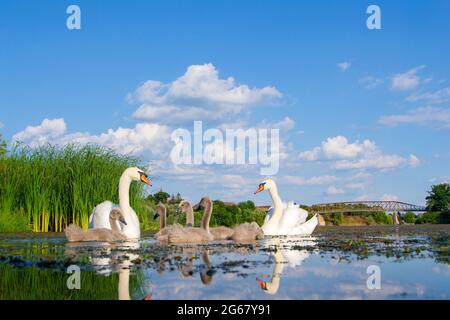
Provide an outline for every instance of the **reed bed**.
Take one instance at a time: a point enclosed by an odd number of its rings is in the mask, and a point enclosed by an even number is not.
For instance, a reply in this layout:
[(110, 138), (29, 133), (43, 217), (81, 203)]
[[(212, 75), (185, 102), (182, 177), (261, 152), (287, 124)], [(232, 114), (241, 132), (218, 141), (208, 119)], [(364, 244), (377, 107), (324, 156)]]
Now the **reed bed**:
[[(88, 228), (88, 220), (94, 206), (108, 199), (118, 204), (118, 182), (123, 171), (128, 167), (138, 165), (138, 159), (131, 157), (119, 155), (110, 149), (93, 145), (68, 145), (64, 147), (58, 147), (48, 145), (37, 148), (31, 148), (24, 146), (16, 146), (5, 156), (0, 158), (0, 232), (5, 231), (15, 232), (31, 230), (35, 232), (62, 232), (68, 224), (74, 223), (84, 228)], [(142, 202), (144, 198), (144, 190), (142, 184), (133, 183), (130, 190), (130, 204), (141, 217), (145, 211)]]
[[(35, 266), (16, 268), (6, 264), (0, 264), (0, 300), (118, 300), (118, 286), (119, 276), (116, 272), (108, 276), (99, 275), (92, 271), (85, 271), (81, 273), (80, 281), (81, 287), (79, 290), (69, 290), (67, 287), (67, 280), (70, 275), (64, 272), (60, 272), (49, 269), (41, 269)], [(131, 297), (141, 299), (148, 293), (143, 292), (141, 287), (145, 279), (142, 271), (138, 271), (130, 273), (130, 286), (129, 288)]]

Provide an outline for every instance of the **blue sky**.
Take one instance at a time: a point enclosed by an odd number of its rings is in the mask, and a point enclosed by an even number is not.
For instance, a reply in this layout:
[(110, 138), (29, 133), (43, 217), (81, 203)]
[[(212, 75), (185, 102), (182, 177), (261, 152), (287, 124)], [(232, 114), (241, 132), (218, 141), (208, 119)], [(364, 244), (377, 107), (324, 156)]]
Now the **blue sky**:
[[(308, 203), (363, 199), (392, 199), (421, 204), (431, 184), (450, 180), (450, 63), (449, 58), (450, 2), (443, 1), (183, 1), (7, 1), (0, 2), (0, 132), (9, 140), (20, 140), (35, 145), (50, 141), (62, 144), (72, 141), (98, 143), (117, 148), (120, 153), (130, 149), (150, 165), (154, 175), (154, 188), (177, 192), (193, 200), (205, 194), (227, 200), (251, 199), (261, 204), (269, 202), (268, 195), (253, 196), (253, 191), (262, 177), (254, 167), (196, 166), (174, 169), (167, 155), (173, 145), (168, 137), (173, 129), (180, 127), (191, 129), (193, 120), (203, 120), (205, 127), (223, 128), (233, 124), (245, 128), (266, 126), (280, 128), (284, 155), (276, 178), (283, 199)], [(382, 30), (368, 30), (366, 9), (372, 3), (381, 7)], [(66, 9), (72, 3), (81, 7), (81, 30), (68, 30)], [(239, 102), (222, 86), (229, 77), (235, 78), (229, 89), (248, 87), (247, 95)], [(198, 95), (194, 98), (173, 84), (182, 79)], [(170, 95), (145, 86), (148, 80), (158, 81), (160, 87), (174, 93)], [(136, 111), (151, 106), (153, 117)], [(226, 95), (227, 99), (218, 103), (217, 96)], [(203, 84), (210, 84), (212, 89), (204, 89)]]

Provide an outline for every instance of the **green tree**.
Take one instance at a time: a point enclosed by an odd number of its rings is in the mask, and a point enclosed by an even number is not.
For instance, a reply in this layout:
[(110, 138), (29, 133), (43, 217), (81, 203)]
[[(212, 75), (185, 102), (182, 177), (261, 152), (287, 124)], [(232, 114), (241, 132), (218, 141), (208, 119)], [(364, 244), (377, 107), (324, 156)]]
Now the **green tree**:
[(407, 223), (415, 223), (416, 219), (416, 215), (413, 212), (409, 211), (407, 212), (402, 216), (402, 220)]
[(336, 225), (341, 225), (343, 223), (344, 217), (343, 213), (341, 212), (337, 212), (332, 214), (333, 224)]
[(243, 210), (247, 209), (254, 210), (256, 208), (254, 202), (250, 200), (248, 200), (244, 202), (240, 202), (238, 205), (240, 209), (241, 208)]
[(376, 223), (379, 224), (386, 224), (388, 223), (388, 219), (386, 213), (381, 211), (379, 212), (375, 212), (371, 213), (371, 215)]
[(445, 211), (449, 209), (450, 199), (450, 183), (444, 183), (440, 184), (431, 186), (431, 191), (428, 191), (428, 196), (426, 197), (427, 205), (427, 211), (433, 212), (434, 211)]
[(415, 223), (418, 224), (435, 224), (439, 223), (439, 212), (425, 212), (418, 218), (417, 218)]
[(153, 195), (153, 199), (155, 203), (160, 203), (158, 202), (167, 203), (167, 199), (169, 199), (170, 195), (166, 192), (164, 192), (161, 188), (160, 191), (159, 191)]
[(439, 218), (439, 223), (444, 224), (450, 224), (450, 210), (442, 212), (441, 211)]

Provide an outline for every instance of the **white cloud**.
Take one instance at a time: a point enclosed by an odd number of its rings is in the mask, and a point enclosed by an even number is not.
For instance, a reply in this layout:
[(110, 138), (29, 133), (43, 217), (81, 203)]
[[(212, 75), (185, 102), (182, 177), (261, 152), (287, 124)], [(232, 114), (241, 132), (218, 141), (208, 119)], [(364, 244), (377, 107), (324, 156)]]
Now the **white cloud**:
[(428, 125), (443, 129), (450, 129), (450, 109), (439, 108), (433, 107), (424, 107), (411, 110), (405, 114), (382, 116), (378, 121), (380, 124), (394, 126), (400, 124), (405, 124), (410, 123), (424, 125)]
[(380, 200), (383, 201), (397, 201), (399, 200), (398, 196), (390, 194), (384, 194), (381, 198)]
[(341, 188), (338, 188), (334, 186), (331, 186), (327, 188), (326, 193), (326, 194), (331, 195), (335, 195), (344, 194), (345, 192), (345, 190)]
[(342, 63), (338, 63), (337, 66), (342, 72), (344, 72), (348, 70), (350, 68), (351, 64), (350, 62), (340, 62)]
[(449, 183), (450, 181), (450, 176), (442, 176), (438, 177), (434, 177), (430, 179), (430, 182), (433, 183), (440, 184), (445, 183)]
[(14, 135), (12, 138), (13, 141), (18, 141), (26, 143), (32, 147), (34, 147), (48, 143), (53, 143), (57, 139), (64, 135), (66, 131), (66, 125), (64, 119), (60, 118), (56, 119), (47, 119), (47, 118), (42, 121), (40, 125), (34, 126), (28, 126), (22, 131)]
[(345, 136), (337, 136), (326, 139), (320, 147), (316, 147), (311, 150), (302, 152), (299, 154), (300, 159), (309, 161), (326, 160), (332, 160), (332, 168), (340, 170), (373, 168), (371, 169), (387, 169), (394, 168), (399, 166), (408, 165), (415, 168), (419, 163), (418, 159), (415, 155), (411, 155), (407, 158), (396, 155), (391, 155), (385, 154), (376, 146), (375, 142), (368, 140), (362, 142), (356, 141), (350, 144)]
[(433, 92), (416, 93), (409, 96), (406, 100), (414, 102), (417, 101), (424, 101), (428, 104), (441, 104), (450, 101), (450, 87), (446, 87), (448, 88), (441, 89), (437, 91)]
[(0, 128), (1, 130), (4, 126), (3, 122), (0, 121)]
[(287, 130), (293, 129), (295, 126), (295, 121), (287, 116), (280, 121), (276, 123), (271, 127), (276, 128)]
[(320, 156), (320, 155), (322, 151), (321, 147), (316, 147), (311, 150), (304, 151), (299, 154), (300, 159), (310, 161), (314, 161), (319, 160)]
[(372, 76), (368, 76), (361, 78), (359, 81), (359, 83), (363, 85), (368, 89), (374, 89), (383, 83), (383, 80)]
[(424, 66), (426, 65), (422, 65), (407, 71), (407, 72), (403, 73), (400, 73), (393, 76), (392, 75), (391, 81), (391, 85), (392, 89), (400, 91), (402, 91), (414, 89), (420, 84), (420, 77), (416, 74), (421, 70), (426, 67)]
[(169, 123), (174, 124), (179, 123), (183, 123), (196, 120), (217, 120), (223, 118), (227, 114), (227, 110), (223, 109), (213, 110), (197, 107), (181, 107), (169, 105), (162, 105), (158, 106), (143, 104), (133, 113), (133, 118), (143, 121), (155, 121), (163, 123)]
[(374, 142), (368, 140), (364, 140), (361, 144), (357, 141), (354, 143), (348, 143), (347, 137), (341, 136), (327, 138), (327, 140), (323, 142), (321, 147), (316, 147), (311, 150), (302, 152), (300, 154), (300, 158), (306, 160), (312, 161), (320, 159), (322, 157), (329, 159), (337, 159), (354, 158), (363, 153), (368, 151), (372, 151), (376, 148)]
[(18, 133), (13, 136), (13, 141), (20, 141), (32, 147), (43, 145), (49, 143), (59, 145), (64, 145), (70, 143), (75, 143), (86, 144), (93, 143), (111, 148), (122, 154), (140, 154), (146, 151), (153, 155), (161, 155), (171, 146), (170, 141), (170, 132), (168, 127), (162, 125), (149, 123), (142, 123), (138, 124), (133, 128), (119, 128), (115, 130), (109, 129), (104, 133), (97, 135), (92, 135), (88, 133), (74, 132), (76, 133), (67, 133), (67, 128), (64, 119), (44, 119), (38, 126), (29, 126), (24, 130)]
[(319, 185), (328, 184), (336, 181), (337, 177), (331, 175), (315, 176), (308, 178), (307, 178), (300, 176), (295, 176), (287, 175), (282, 178), (283, 182), (287, 184), (302, 186), (305, 185)]
[(356, 142), (354, 143), (348, 143), (348, 139), (342, 136), (337, 136), (332, 138), (328, 138), (326, 142), (322, 144), (322, 150), (325, 156), (330, 159), (354, 158), (364, 153), (369, 152), (373, 152), (375, 148), (375, 143), (369, 140), (365, 140), (361, 143)]
[(415, 155), (411, 155), (407, 158), (402, 157), (397, 155), (386, 155), (379, 152), (373, 153), (375, 154), (365, 156), (364, 158), (353, 160), (339, 160), (334, 164), (334, 168), (339, 170), (358, 169), (365, 169), (367, 168), (384, 170), (382, 169), (392, 169), (397, 167), (404, 166), (417, 167), (419, 163), (418, 159)]
[(248, 107), (259, 104), (269, 103), (275, 99), (281, 98), (282, 94), (274, 87), (268, 86), (261, 88), (251, 88), (247, 85), (237, 84), (234, 78), (221, 79), (215, 66), (211, 64), (190, 65), (184, 75), (167, 84), (152, 80), (147, 81), (128, 96), (129, 101), (135, 101), (142, 104), (133, 116), (138, 120), (151, 121), (172, 122), (213, 119), (218, 119), (238, 113)]

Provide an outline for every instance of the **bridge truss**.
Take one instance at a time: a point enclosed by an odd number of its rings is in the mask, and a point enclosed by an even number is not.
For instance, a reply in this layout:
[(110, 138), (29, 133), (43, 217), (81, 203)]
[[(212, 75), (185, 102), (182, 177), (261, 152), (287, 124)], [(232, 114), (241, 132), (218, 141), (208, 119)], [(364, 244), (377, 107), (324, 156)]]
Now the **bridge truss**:
[(371, 212), (377, 211), (394, 212), (404, 212), (408, 211), (417, 212), (422, 212), (426, 211), (426, 207), (417, 205), (410, 204), (398, 201), (354, 201), (352, 202), (345, 202), (329, 203), (315, 204), (310, 207), (310, 211), (316, 213), (322, 213), (345, 212), (360, 212), (364, 211)]

